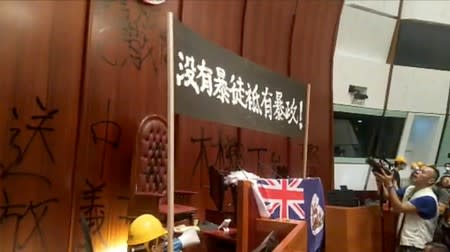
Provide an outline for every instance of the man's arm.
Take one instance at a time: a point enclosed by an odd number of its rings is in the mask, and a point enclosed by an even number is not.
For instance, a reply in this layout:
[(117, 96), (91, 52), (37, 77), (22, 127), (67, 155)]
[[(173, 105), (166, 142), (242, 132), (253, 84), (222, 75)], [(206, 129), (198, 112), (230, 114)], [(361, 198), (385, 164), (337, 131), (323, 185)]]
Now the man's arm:
[(403, 209), (406, 211), (413, 211), (410, 206), (406, 203), (402, 203), (402, 199), (404, 195), (405, 191), (405, 188), (396, 188), (396, 187), (393, 180), (393, 175), (388, 175), (384, 173), (384, 171), (383, 170), (381, 175), (381, 173), (376, 173), (374, 174), (376, 178), (378, 190), (380, 191), (381, 188), (383, 188), (383, 195), (385, 199), (389, 199), (393, 208), (394, 211), (399, 211)]
[[(423, 218), (432, 218), (428, 216), (434, 216), (437, 209), (437, 205), (433, 197), (427, 196), (422, 197), (406, 202), (402, 202), (399, 197), (399, 195), (394, 185), (393, 178), (393, 174), (387, 175), (382, 169), (381, 173), (376, 173), (375, 176), (386, 186), (388, 190), (389, 198), (393, 211), (397, 212), (408, 213), (417, 213)], [(433, 212), (433, 207), (434, 209), (435, 212)]]
[(437, 206), (436, 202), (434, 198), (430, 196), (424, 196), (413, 199), (407, 202), (402, 202), (398, 197), (396, 192), (391, 185), (389, 195), (393, 209), (393, 210), (397, 212), (408, 213), (417, 213), (421, 218), (426, 219), (430, 219), (436, 216), (437, 212)]
[(381, 181), (376, 181), (378, 192), (379, 196), (382, 192), (383, 194), (383, 199), (387, 200), (388, 198), (389, 200), (389, 195), (388, 190)]
[(402, 202), (399, 197), (396, 190), (395, 191), (395, 187), (393, 184), (389, 184), (388, 187), (389, 198), (391, 205), (391, 206), (395, 212), (409, 213), (413, 212), (417, 212), (416, 206), (412, 204), (409, 202)]
[(444, 214), (448, 207), (448, 206), (444, 204), (441, 202), (439, 202), (439, 213), (440, 215)]

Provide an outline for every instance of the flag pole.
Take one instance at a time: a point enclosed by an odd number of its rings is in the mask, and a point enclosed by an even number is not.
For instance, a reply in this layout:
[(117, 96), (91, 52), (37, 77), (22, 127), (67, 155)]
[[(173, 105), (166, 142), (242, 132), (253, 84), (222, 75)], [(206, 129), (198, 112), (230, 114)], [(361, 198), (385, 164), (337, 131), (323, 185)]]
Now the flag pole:
[(306, 110), (306, 115), (305, 130), (304, 139), (303, 158), (303, 178), (306, 178), (308, 173), (307, 172), (307, 168), (308, 150), (308, 143), (309, 129), (309, 125), (310, 119), (309, 121), (310, 101), (310, 93), (311, 85), (309, 82), (307, 85)]
[(167, 79), (168, 83), (167, 88), (167, 110), (168, 132), (168, 159), (167, 182), (167, 189), (168, 205), (167, 220), (168, 244), (167, 251), (173, 251), (173, 242), (174, 220), (174, 143), (175, 145), (174, 136), (174, 129), (175, 125), (174, 114), (174, 56), (173, 29), (173, 13), (168, 11), (167, 20)]

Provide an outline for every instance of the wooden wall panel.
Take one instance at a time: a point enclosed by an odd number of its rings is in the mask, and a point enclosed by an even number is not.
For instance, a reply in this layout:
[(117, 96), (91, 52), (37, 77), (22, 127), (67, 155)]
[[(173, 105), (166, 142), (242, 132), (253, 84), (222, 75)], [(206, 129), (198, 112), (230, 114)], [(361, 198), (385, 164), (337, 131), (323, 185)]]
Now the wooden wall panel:
[[(77, 168), (75, 176), (73, 228), (72, 241), (72, 251), (81, 251), (82, 239), (78, 222), (80, 214), (84, 214), (92, 225), (91, 230), (96, 250), (103, 251), (113, 248), (126, 248), (128, 225), (126, 219), (129, 193), (131, 159), (134, 148), (137, 126), (147, 114), (157, 114), (166, 117), (166, 28), (166, 11), (174, 11), (176, 16), (179, 5), (178, 1), (173, 1), (157, 6), (146, 5), (139, 1), (91, 1), (89, 22), (90, 22), (86, 54), (87, 59), (84, 81), (82, 108), (80, 122), (80, 132), (77, 153)], [(93, 201), (94, 194), (97, 198)]]
[(246, 0), (239, 0), (229, 1), (225, 0), (209, 1), (187, 0), (183, 0), (182, 8), (183, 8), (181, 19), (183, 23), (194, 31), (210, 41), (230, 50), (237, 54), (241, 54), (242, 27), (243, 17), (245, 9), (245, 4)]
[[(288, 64), (290, 56), (290, 44), (294, 13), (296, 4), (296, 0), (277, 1), (262, 0), (248, 0), (247, 5), (244, 22), (243, 53), (243, 57), (250, 59), (252, 61), (280, 74), (284, 75), (288, 75)], [(256, 172), (261, 176), (268, 177), (272, 176), (272, 167), (274, 162), (272, 158), (279, 161), (281, 165), (288, 166), (288, 138), (271, 134), (268, 134), (246, 129), (242, 129), (242, 142), (246, 152), (246, 159), (245, 168), (251, 171)], [(268, 150), (265, 152), (261, 152), (259, 162), (257, 151), (249, 153), (249, 149), (257, 149), (259, 148)]]
[(286, 76), (289, 72), (288, 65), (289, 67), (290, 48), (292, 28), (297, 0), (272, 1), (270, 0), (247, 0), (247, 5), (244, 22), (243, 56), (258, 64), (278, 73)]
[[(178, 115), (176, 137), (177, 141), (176, 158), (176, 168), (175, 177), (177, 189), (190, 189), (198, 192), (193, 201), (201, 210), (199, 216), (202, 220), (204, 216), (203, 209), (215, 209), (209, 194), (209, 180), (206, 162), (201, 162), (196, 165), (196, 161), (201, 152), (200, 144), (191, 142), (191, 138), (202, 138), (201, 134), (202, 128), (204, 133), (203, 138), (212, 138), (207, 142), (205, 142), (206, 151), (206, 156), (208, 160), (208, 165), (214, 165), (219, 151), (217, 147), (220, 137), (226, 151), (229, 143), (238, 140), (238, 129), (235, 127), (197, 120), (184, 116)], [(242, 19), (245, 5), (245, 0), (229, 1), (208, 1), (186, 0), (183, 3), (183, 11), (181, 17), (183, 23), (204, 38), (213, 42), (238, 54), (241, 52)], [(228, 196), (223, 204), (230, 207), (230, 199)], [(225, 169), (228, 169), (229, 165), (225, 156)], [(216, 168), (221, 169), (220, 165), (217, 163)]]
[(69, 239), (71, 208), (70, 199), (77, 127), (79, 94), (82, 66), (82, 55), (84, 44), (86, 3), (82, 1), (0, 1), (0, 31), (2, 35), (2, 42), (0, 46), (0, 97), (0, 186), (0, 252), (19, 251), (67, 251)]
[[(309, 159), (310, 175), (322, 177), (326, 189), (330, 189), (333, 181), (331, 119), (331, 76), (335, 37), (342, 1), (282, 0), (240, 0), (226, 1), (169, 0), (160, 6), (144, 5), (141, 0), (31, 1), (0, 1), (0, 32), (4, 35), (0, 47), (0, 101), (0, 157), (0, 251), (23, 251), (82, 251), (83, 242), (78, 222), (81, 212), (87, 216), (92, 225), (91, 230), (97, 251), (125, 248), (128, 224), (124, 218), (127, 213), (131, 161), (138, 122), (145, 116), (152, 113), (166, 116), (166, 12), (171, 11), (189, 27), (207, 39), (270, 69), (298, 80), (312, 82), (312, 94), (310, 143), (318, 148), (318, 152)], [(301, 175), (301, 141), (290, 141), (283, 137), (177, 116), (176, 123), (176, 188), (200, 191), (193, 203), (202, 210), (214, 207), (208, 195), (207, 166), (203, 164), (192, 174), (200, 149), (198, 143), (192, 143), (191, 138), (207, 137), (212, 139), (205, 144), (209, 165), (214, 163), (218, 150), (216, 145), (221, 134), (224, 145), (228, 139), (238, 140), (244, 145), (239, 149), (243, 157), (242, 167), (255, 172), (257, 165), (256, 153), (247, 152), (249, 148), (264, 147), (269, 150), (263, 155), (266, 168), (259, 173), (264, 176), (271, 176), (271, 152), (275, 152), (283, 164), (291, 166), (291, 175)], [(31, 116), (47, 115), (51, 112), (50, 118), (44, 118), (42, 136), (33, 129), (43, 118)], [(16, 222), (20, 224), (17, 236), (13, 232)], [(12, 204), (20, 204), (13, 208), (7, 208)], [(24, 215), (19, 220), (14, 214)], [(41, 227), (33, 232), (33, 227)]]
[[(333, 173), (332, 110), (332, 67), (335, 43), (339, 19), (343, 1), (311, 0), (303, 0), (298, 3), (296, 14), (292, 44), (291, 69), (291, 78), (306, 81), (311, 83), (310, 128), (310, 138), (309, 142), (311, 146), (310, 156), (308, 162), (309, 175), (314, 176), (321, 177), (325, 190), (331, 190), (333, 187)], [(292, 142), (291, 147), (291, 153), (301, 153), (303, 148), (298, 145), (302, 144), (298, 142)], [(291, 154), (291, 163), (301, 163), (302, 155), (297, 155)]]

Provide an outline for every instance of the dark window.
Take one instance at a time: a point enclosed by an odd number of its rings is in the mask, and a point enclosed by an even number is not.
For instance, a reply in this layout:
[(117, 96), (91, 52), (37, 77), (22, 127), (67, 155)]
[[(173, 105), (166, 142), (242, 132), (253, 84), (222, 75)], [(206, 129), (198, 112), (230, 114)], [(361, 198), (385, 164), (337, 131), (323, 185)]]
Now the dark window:
[(334, 112), (334, 157), (350, 157), (363, 158), (371, 156), (389, 158), (395, 158), (403, 129), (405, 118), (395, 117), (384, 117), (373, 115), (358, 114), (342, 112)]

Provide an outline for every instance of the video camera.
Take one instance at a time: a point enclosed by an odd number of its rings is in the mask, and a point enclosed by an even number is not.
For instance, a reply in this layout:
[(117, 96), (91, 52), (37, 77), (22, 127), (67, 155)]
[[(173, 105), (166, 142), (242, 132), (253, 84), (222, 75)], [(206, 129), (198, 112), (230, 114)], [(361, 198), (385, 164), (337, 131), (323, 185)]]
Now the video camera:
[(368, 159), (367, 157), (366, 163), (372, 168), (372, 172), (377, 173), (382, 173), (382, 169), (387, 175), (391, 175), (393, 172), (393, 168), (391, 164), (386, 160), (384, 159), (379, 159), (377, 162), (374, 158), (370, 157)]

